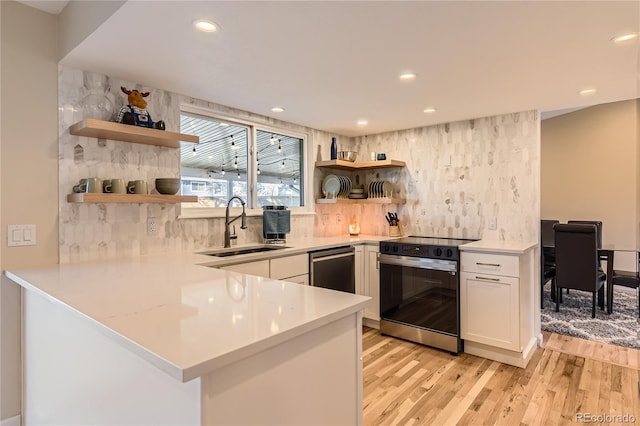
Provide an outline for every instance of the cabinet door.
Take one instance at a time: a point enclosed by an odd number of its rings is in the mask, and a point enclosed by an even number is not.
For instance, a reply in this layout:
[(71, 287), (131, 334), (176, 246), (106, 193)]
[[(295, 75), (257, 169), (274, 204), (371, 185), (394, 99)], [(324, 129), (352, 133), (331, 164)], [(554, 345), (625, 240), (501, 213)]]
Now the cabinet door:
[(307, 253), (302, 254), (272, 259), (270, 261), (270, 278), (283, 279), (309, 273), (309, 257)]
[(294, 283), (305, 285), (309, 285), (309, 274), (302, 274), (296, 276), (285, 278), (284, 277), (283, 281), (295, 282)]
[(461, 335), (463, 339), (506, 349), (517, 351), (522, 350), (519, 340), (519, 282), (517, 278), (475, 273), (462, 272), (461, 277), (460, 311), (461, 319)]
[(366, 295), (364, 286), (365, 276), (365, 249), (363, 245), (359, 245), (354, 247), (355, 251), (355, 290), (356, 294), (362, 295)]
[(260, 260), (262, 261), (257, 261), (239, 264), (224, 266), (219, 269), (243, 273), (253, 275), (264, 277), (269, 277), (269, 260)]
[(380, 320), (380, 298), (379, 294), (380, 290), (379, 264), (378, 260), (379, 248), (378, 246), (368, 246), (366, 248), (366, 262), (364, 286), (364, 290), (363, 294), (372, 298), (373, 300), (365, 310), (363, 315), (367, 318), (378, 321)]

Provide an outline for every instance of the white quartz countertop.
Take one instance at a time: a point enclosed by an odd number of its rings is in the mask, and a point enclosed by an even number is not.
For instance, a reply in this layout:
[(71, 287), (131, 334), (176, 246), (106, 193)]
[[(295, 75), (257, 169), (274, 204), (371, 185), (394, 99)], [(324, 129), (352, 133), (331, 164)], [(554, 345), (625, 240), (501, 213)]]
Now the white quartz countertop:
[(463, 251), (486, 252), (502, 253), (521, 254), (536, 247), (537, 243), (533, 242), (515, 241), (493, 240), (479, 240), (459, 246), (459, 250)]
[[(202, 265), (238, 263), (236, 259), (218, 258), (192, 253), (172, 253), (137, 257), (5, 272), (8, 277), (29, 291), (33, 291), (73, 312), (103, 333), (180, 381), (188, 381), (221, 367), (257, 353), (362, 309), (371, 301), (368, 297), (216, 269)], [(315, 238), (303, 241), (287, 241), (288, 248), (271, 252), (237, 256), (242, 262), (350, 244), (375, 243), (388, 237), (359, 237)]]

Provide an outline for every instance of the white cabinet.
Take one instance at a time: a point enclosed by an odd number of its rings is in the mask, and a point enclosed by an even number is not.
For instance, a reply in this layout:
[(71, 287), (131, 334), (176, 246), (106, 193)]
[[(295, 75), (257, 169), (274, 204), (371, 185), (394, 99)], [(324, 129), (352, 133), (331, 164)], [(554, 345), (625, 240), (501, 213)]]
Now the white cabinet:
[(308, 270), (308, 253), (296, 255), (248, 262), (224, 266), (218, 269), (228, 270), (236, 272), (294, 282), (307, 285), (309, 281)]
[[(375, 328), (379, 328), (380, 313), (379, 308), (380, 304), (379, 299), (379, 287), (380, 289), (378, 260), (379, 248), (378, 244), (368, 244), (364, 246), (357, 246), (363, 250), (362, 256), (363, 256), (361, 271), (361, 284), (359, 288), (356, 280), (356, 285), (357, 293), (363, 295), (371, 297), (372, 301), (365, 309), (363, 315), (365, 321), (365, 325), (370, 326)], [(359, 271), (357, 260), (356, 256), (356, 271)]]
[(492, 252), (487, 246), (480, 249), (466, 249), (462, 246), (460, 269), (460, 314), (461, 336), (464, 341), (464, 352), (524, 368), (535, 351), (537, 341), (533, 328), (533, 310), (534, 306), (533, 285), (533, 250), (527, 249), (506, 252), (498, 250)]
[(519, 306), (518, 302), (519, 288), (519, 282), (517, 278), (475, 273), (462, 272), (461, 277), (461, 293), (460, 297), (461, 305), (461, 334), (463, 339), (482, 343), (511, 350), (518, 351), (522, 349), (519, 338)]
[(224, 266), (220, 267), (219, 269), (232, 271), (241, 273), (246, 274), (260, 276), (265, 277), (269, 277), (269, 271), (270, 269), (269, 260), (262, 260), (258, 261), (255, 261)]
[(295, 282), (301, 284), (308, 285), (309, 281), (309, 258), (307, 253), (302, 254), (272, 259), (270, 261), (270, 272), (269, 277), (286, 281)]

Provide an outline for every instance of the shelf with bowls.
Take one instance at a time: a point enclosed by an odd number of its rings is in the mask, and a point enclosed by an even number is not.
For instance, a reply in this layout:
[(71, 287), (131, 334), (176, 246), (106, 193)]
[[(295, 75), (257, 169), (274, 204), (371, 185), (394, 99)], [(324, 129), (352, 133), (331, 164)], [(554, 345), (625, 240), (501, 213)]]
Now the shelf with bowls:
[(180, 142), (199, 143), (199, 137), (197, 136), (166, 131), (155, 129), (93, 119), (87, 118), (71, 126), (68, 132), (72, 135), (83, 136), (114, 140), (127, 142), (176, 148), (180, 148)]
[(405, 204), (407, 199), (395, 198), (379, 197), (381, 198), (365, 198), (361, 199), (339, 198), (324, 198), (316, 199), (316, 203), (321, 204)]
[(197, 202), (199, 198), (196, 196), (171, 195), (153, 194), (125, 194), (103, 193), (73, 193), (67, 195), (67, 201), (71, 203), (174, 203)]
[(386, 160), (359, 162), (352, 162), (338, 159), (338, 160), (317, 161), (315, 164), (315, 168), (328, 168), (346, 170), (359, 170), (383, 168), (400, 167), (405, 167), (406, 163), (403, 161), (387, 159)]

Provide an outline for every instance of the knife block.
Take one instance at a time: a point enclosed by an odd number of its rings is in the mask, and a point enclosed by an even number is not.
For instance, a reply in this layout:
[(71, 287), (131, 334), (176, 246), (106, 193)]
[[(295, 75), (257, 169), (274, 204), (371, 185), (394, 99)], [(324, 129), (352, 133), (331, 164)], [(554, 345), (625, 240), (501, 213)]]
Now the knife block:
[(392, 237), (397, 237), (402, 236), (402, 229), (399, 223), (397, 226), (389, 226), (389, 236)]

